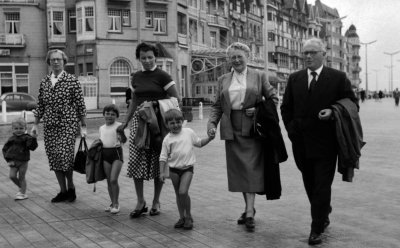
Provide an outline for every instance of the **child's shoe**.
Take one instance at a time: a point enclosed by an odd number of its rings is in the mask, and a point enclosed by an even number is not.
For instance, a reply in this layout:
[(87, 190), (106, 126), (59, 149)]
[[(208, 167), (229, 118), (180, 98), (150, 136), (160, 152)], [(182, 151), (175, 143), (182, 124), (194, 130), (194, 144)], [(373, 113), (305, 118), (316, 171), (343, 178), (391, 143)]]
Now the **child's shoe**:
[(17, 194), (15, 198), (15, 200), (24, 200), (28, 198), (27, 194), (23, 194), (19, 192), (17, 192), (21, 194)]
[(112, 208), (112, 204), (111, 202), (110, 206), (106, 207), (104, 211), (106, 212), (110, 212)]
[(193, 227), (193, 219), (190, 217), (185, 217), (183, 229), (187, 230), (191, 230)]
[(114, 207), (109, 211), (113, 214), (116, 214), (120, 212), (120, 207), (118, 204), (118, 207)]

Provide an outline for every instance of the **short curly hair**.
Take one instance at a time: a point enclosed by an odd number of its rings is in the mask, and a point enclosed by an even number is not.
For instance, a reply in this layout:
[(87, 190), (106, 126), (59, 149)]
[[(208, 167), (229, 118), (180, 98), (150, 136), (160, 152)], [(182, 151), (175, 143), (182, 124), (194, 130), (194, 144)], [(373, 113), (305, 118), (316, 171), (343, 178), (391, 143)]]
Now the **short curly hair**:
[(165, 122), (168, 123), (170, 121), (175, 120), (179, 120), (183, 121), (184, 119), (183, 115), (181, 111), (177, 109), (171, 109), (167, 111), (166, 111), (164, 115), (165, 118)]
[(139, 59), (140, 57), (140, 52), (143, 51), (141, 52), (153, 51), (155, 57), (158, 57), (158, 49), (153, 45), (143, 42), (139, 44), (136, 49), (136, 59)]
[(229, 57), (229, 52), (232, 50), (241, 50), (245, 52), (247, 56), (249, 56), (251, 52), (250, 48), (247, 45), (240, 42), (235, 42), (233, 43), (229, 46), (228, 47), (226, 50), (226, 53)]

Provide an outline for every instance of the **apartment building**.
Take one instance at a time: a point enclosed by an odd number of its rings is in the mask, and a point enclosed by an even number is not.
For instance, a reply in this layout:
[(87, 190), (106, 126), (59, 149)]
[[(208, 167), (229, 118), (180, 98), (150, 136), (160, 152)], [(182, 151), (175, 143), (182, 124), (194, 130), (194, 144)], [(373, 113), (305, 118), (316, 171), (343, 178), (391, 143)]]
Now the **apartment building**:
[(358, 88), (359, 84), (361, 83), (360, 78), (360, 73), (361, 69), (359, 65), (360, 59), (359, 52), (360, 46), (360, 42), (359, 37), (357, 33), (356, 27), (352, 24), (345, 33), (345, 37), (347, 38), (346, 43), (347, 46), (346, 61), (347, 62), (345, 70), (347, 75), (351, 82), (353, 87)]
[[(12, 91), (22, 91), (37, 95), (40, 82), (49, 69), (45, 62), (46, 53), (50, 49), (61, 49), (70, 57), (66, 67), (67, 71), (76, 75), (81, 82), (88, 109), (100, 108), (114, 100), (118, 105), (125, 106), (125, 90), (130, 84), (131, 74), (142, 68), (135, 57), (135, 48), (139, 42), (150, 42), (160, 49), (160, 56), (157, 60), (157, 66), (171, 74), (177, 85), (180, 95), (185, 98), (202, 98), (213, 101), (216, 92), (217, 78), (230, 70), (230, 65), (226, 58), (225, 50), (233, 41), (239, 41), (248, 45), (252, 52), (248, 66), (265, 71), (265, 47), (268, 51), (268, 73), (270, 82), (283, 92), (289, 74), (303, 68), (303, 59), (301, 55), (302, 41), (309, 37), (321, 37), (328, 43), (327, 65), (342, 70), (359, 70), (358, 64), (351, 65), (346, 61), (350, 60), (355, 63), (358, 51), (354, 38), (341, 36), (342, 26), (338, 11), (323, 4), (318, 0), (314, 6), (308, 5), (306, 0), (135, 0), (0, 0), (0, 31), (0, 93)], [(357, 82), (359, 73), (353, 73), (352, 78)], [(350, 52), (356, 53), (355, 58)]]
[(46, 25), (46, 10), (42, 7), (46, 5), (44, 0), (6, 0), (0, 0), (0, 94), (8, 92), (27, 92), (35, 95), (38, 90), (38, 86), (42, 78), (47, 72), (47, 66), (45, 62), (45, 58), (47, 50), (46, 38), (47, 34)]

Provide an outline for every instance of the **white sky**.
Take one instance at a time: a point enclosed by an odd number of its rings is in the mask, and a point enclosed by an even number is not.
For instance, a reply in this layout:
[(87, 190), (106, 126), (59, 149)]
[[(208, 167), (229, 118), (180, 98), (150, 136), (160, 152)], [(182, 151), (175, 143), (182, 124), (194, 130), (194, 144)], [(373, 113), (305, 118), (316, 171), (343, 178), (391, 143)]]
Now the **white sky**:
[[(367, 46), (368, 64), (368, 86), (369, 90), (375, 90), (377, 85), (379, 90), (388, 89), (389, 81), (389, 69), (384, 66), (391, 66), (391, 56), (384, 54), (384, 52), (391, 53), (400, 51), (400, 0), (321, 0), (322, 3), (332, 8), (336, 8), (340, 16), (348, 16), (342, 20), (343, 23), (342, 34), (344, 34), (351, 24), (355, 24), (360, 41), (366, 43), (376, 40), (378, 41)], [(393, 88), (400, 87), (400, 52), (392, 56), (393, 60)], [(365, 89), (365, 74), (366, 72), (365, 45), (361, 45), (359, 54), (361, 57), (360, 66), (363, 70), (359, 73), (362, 81), (361, 87)], [(315, 0), (308, 0), (307, 4), (314, 4)]]

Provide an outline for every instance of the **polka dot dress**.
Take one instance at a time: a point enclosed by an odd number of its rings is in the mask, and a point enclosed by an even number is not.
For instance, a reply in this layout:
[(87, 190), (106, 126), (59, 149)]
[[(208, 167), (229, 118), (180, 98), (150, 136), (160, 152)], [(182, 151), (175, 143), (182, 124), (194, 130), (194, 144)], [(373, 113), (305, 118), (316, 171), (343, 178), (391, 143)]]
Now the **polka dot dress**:
[(136, 111), (133, 116), (130, 131), (129, 159), (128, 168), (128, 176), (135, 179), (139, 179), (148, 180), (160, 177), (159, 176), (159, 154), (153, 150), (149, 149), (144, 149), (137, 147), (134, 143), (134, 139), (139, 122), (138, 119), (139, 118), (138, 111)]
[(53, 88), (49, 74), (44, 78), (40, 84), (38, 100), (38, 106), (35, 112), (35, 117), (43, 118), (44, 134), (44, 141), (46, 153), (49, 161), (50, 170), (59, 171), (67, 171), (71, 170), (73, 166), (75, 143), (78, 130), (78, 124), (80, 117), (86, 115), (86, 110), (82, 90), (79, 81), (72, 75), (65, 72), (60, 77)]

